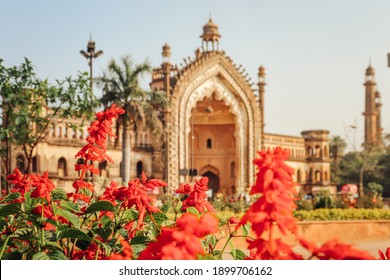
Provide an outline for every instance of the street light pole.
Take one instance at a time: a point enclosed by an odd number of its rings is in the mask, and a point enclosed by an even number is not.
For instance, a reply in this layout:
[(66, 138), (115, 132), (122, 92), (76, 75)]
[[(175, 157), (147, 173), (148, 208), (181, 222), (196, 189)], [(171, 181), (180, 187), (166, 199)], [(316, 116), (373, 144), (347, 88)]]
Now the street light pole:
[(90, 35), (90, 39), (87, 45), (87, 51), (86, 53), (83, 49), (79, 52), (90, 62), (88, 64), (90, 68), (90, 85), (91, 91), (93, 94), (93, 60), (103, 54), (103, 51), (101, 50), (95, 52), (95, 43), (96, 42), (92, 41), (92, 37)]

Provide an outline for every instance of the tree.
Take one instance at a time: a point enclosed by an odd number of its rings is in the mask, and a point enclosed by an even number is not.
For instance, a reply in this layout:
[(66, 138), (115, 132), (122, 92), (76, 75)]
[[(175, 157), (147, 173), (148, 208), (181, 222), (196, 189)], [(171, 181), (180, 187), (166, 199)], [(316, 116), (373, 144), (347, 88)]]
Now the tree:
[(339, 178), (340, 171), (339, 164), (341, 159), (344, 154), (345, 149), (347, 145), (344, 139), (343, 139), (339, 136), (333, 136), (330, 140), (329, 147), (330, 153), (331, 159), (332, 157), (331, 168), (331, 174), (333, 174), (333, 178), (332, 180), (337, 183), (340, 183), (340, 176)]
[[(153, 133), (162, 135), (163, 126), (161, 120), (161, 113), (166, 105), (166, 99), (163, 92), (156, 92), (150, 93), (141, 88), (139, 79), (143, 74), (150, 73), (152, 69), (147, 61), (140, 64), (134, 64), (133, 60), (128, 56), (122, 56), (119, 64), (114, 60), (110, 61), (106, 72), (98, 79), (98, 83), (103, 89), (103, 94), (101, 101), (105, 107), (115, 103), (122, 107), (126, 112), (118, 118), (116, 132), (118, 136), (121, 128), (122, 130), (122, 162), (121, 171), (124, 183), (126, 183), (130, 180), (131, 156), (131, 146), (130, 131), (137, 131), (143, 127), (148, 127)], [(116, 140), (116, 145), (119, 143)]]
[(46, 80), (39, 79), (36, 75), (31, 61), (26, 58), (20, 66), (15, 66), (7, 67), (3, 65), (3, 60), (0, 58), (0, 106), (1, 110), (0, 119), (0, 140), (2, 144), (0, 150), (0, 155), (6, 174), (10, 173), (12, 147), (16, 146), (22, 150), (27, 161), (26, 169), (21, 171), (26, 173), (30, 172), (34, 151), (38, 144), (43, 141), (49, 132), (54, 122), (63, 121), (72, 117), (91, 117), (96, 104), (96, 100), (92, 94), (89, 85), (87, 72), (83, 74), (79, 73), (75, 79), (69, 77), (62, 81), (56, 80), (56, 84), (52, 85)]
[(375, 182), (375, 180), (372, 180), (373, 174), (376, 174), (377, 166), (380, 157), (382, 153), (380, 150), (372, 149), (367, 149), (361, 152), (356, 151), (350, 152), (344, 156), (340, 162), (340, 182), (343, 184), (353, 183), (359, 185), (359, 195), (362, 196), (364, 195), (364, 186), (371, 182)]

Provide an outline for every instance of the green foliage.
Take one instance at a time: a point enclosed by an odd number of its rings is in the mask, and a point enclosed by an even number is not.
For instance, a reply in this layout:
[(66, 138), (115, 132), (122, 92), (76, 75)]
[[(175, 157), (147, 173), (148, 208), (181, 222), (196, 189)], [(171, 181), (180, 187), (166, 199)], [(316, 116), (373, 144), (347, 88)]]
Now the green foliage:
[[(24, 62), (19, 66), (5, 67), (1, 58), (0, 61), (0, 107), (3, 111), (0, 115), (0, 142), (4, 143), (0, 148), (0, 155), (6, 167), (9, 165), (11, 145), (15, 145), (21, 148), (27, 160), (26, 170), (28, 173), (34, 150), (39, 142), (43, 141), (49, 132), (55, 122), (59, 119), (65, 120), (71, 118), (91, 117), (97, 104), (95, 98), (92, 94), (89, 85), (87, 73), (79, 73), (76, 78), (68, 77), (61, 81), (57, 79), (54, 85), (50, 84), (47, 80), (42, 80), (37, 77), (33, 67), (32, 62), (25, 58)], [(6, 170), (8, 175), (10, 170)]]
[(369, 220), (390, 219), (390, 210), (386, 209), (355, 209), (351, 208), (349, 209), (318, 209), (309, 211), (305, 210), (298, 210), (294, 211), (294, 217), (300, 220), (310, 221), (311, 220)]

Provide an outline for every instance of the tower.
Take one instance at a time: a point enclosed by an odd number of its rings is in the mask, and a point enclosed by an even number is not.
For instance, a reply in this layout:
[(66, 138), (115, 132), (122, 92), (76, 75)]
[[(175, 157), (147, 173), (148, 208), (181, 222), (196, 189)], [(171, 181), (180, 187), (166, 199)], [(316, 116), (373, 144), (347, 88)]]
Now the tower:
[(309, 192), (313, 190), (313, 187), (320, 187), (329, 186), (330, 180), (330, 170), (329, 147), (329, 130), (308, 130), (301, 133), (304, 139), (305, 151), (307, 166), (306, 173), (306, 177), (305, 192)]
[(264, 129), (265, 125), (264, 120), (264, 95), (266, 83), (265, 78), (266, 74), (265, 72), (265, 68), (261, 65), (258, 70), (258, 75), (259, 99), (259, 103), (261, 118), (261, 126), (262, 130), (261, 135), (261, 146), (263, 150), (265, 148), (264, 143)]
[(365, 121), (365, 139), (363, 145), (365, 149), (383, 146), (382, 136), (381, 119), (381, 113), (380, 113), (382, 105), (380, 99), (380, 93), (376, 90), (375, 72), (374, 68), (370, 65), (366, 70), (364, 87), (365, 85), (365, 110), (363, 113)]

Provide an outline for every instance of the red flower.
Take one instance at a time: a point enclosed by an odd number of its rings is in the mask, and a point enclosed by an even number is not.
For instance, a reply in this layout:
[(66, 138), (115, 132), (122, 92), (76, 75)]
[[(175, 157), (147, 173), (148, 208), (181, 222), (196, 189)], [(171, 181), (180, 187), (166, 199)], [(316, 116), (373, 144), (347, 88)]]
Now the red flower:
[[(15, 169), (13, 174), (11, 174), (6, 178), (13, 187), (12, 186), (11, 192), (19, 192), (22, 196), (18, 201), (19, 202), (25, 201), (24, 200), (24, 194), (30, 190), (30, 183), (28, 179), (27, 174), (23, 174), (17, 169)], [(18, 202), (16, 201), (14, 201), (14, 202)]]
[(31, 195), (31, 197), (36, 198), (45, 198), (49, 203), (51, 200), (51, 193), (55, 188), (54, 184), (52, 182), (48, 177), (48, 172), (45, 172), (43, 176), (35, 175), (34, 174), (30, 175), (30, 178), (32, 187), (35, 187)]
[(204, 255), (204, 250), (200, 239), (207, 235), (218, 231), (218, 220), (212, 214), (207, 213), (199, 219), (194, 214), (186, 213), (176, 221), (176, 227), (172, 228), (164, 227), (161, 232), (161, 234), (157, 237), (157, 241), (150, 243), (146, 249), (141, 253), (139, 259), (142, 260), (148, 259), (155, 260), (196, 260), (198, 255)]
[(186, 194), (188, 195), (183, 201), (183, 205), (182, 209), (185, 210), (189, 207), (195, 207), (201, 214), (207, 210), (214, 213), (216, 211), (211, 204), (207, 200), (207, 196), (206, 192), (208, 189), (208, 177), (203, 177), (199, 180), (195, 180), (195, 183), (193, 187), (187, 184), (185, 185), (181, 185), (179, 189), (176, 190), (176, 193)]
[(385, 254), (380, 250), (378, 250), (380, 257), (379, 259), (384, 260), (390, 260), (390, 247), (388, 247)]
[(154, 205), (154, 200), (148, 194), (148, 192), (153, 191), (155, 188), (167, 186), (167, 185), (164, 181), (157, 179), (152, 179), (148, 180), (143, 171), (142, 173), (141, 181), (137, 178), (132, 180), (128, 182), (128, 187), (120, 187), (119, 189), (117, 183), (111, 183), (109, 187), (105, 190), (103, 194), (98, 200), (106, 200), (111, 202), (114, 206), (117, 205), (117, 201), (120, 201), (125, 209), (128, 209), (135, 206), (139, 213), (138, 220), (138, 224), (137, 228), (141, 229), (143, 225), (143, 221), (147, 212), (155, 213), (161, 210)]
[(292, 177), (293, 169), (287, 166), (284, 162), (288, 157), (288, 151), (278, 147), (274, 150), (263, 151), (259, 152), (259, 158), (253, 161), (259, 168), (255, 185), (251, 188), (251, 194), (261, 193), (262, 195), (257, 201), (253, 203), (242, 219), (241, 224), (252, 223), (252, 228), (259, 237), (266, 231), (271, 230), (272, 224), (276, 223), (281, 233), (285, 235), (289, 231), (293, 233), (297, 232), (295, 221), (292, 214), (293, 210), (296, 206), (292, 198), (295, 191), (293, 187)]
[(267, 240), (261, 238), (254, 240), (249, 240), (247, 241), (249, 245), (248, 248), (250, 251), (250, 256), (246, 259), (253, 260), (301, 260), (302, 256), (295, 253), (292, 249), (291, 245), (283, 242), (280, 238)]
[(312, 258), (317, 258), (321, 260), (371, 260), (376, 259), (368, 253), (368, 252), (356, 249), (352, 245), (339, 243), (336, 239), (328, 241), (320, 247), (318, 247), (312, 242), (302, 239), (301, 238), (300, 242), (302, 246), (312, 253)]
[(89, 160), (101, 162), (107, 160), (113, 162), (110, 156), (106, 154), (106, 149), (107, 135), (112, 137), (116, 137), (112, 130), (113, 119), (117, 117), (125, 112), (122, 108), (116, 106), (114, 103), (110, 108), (102, 112), (95, 113), (97, 120), (93, 121), (88, 129), (89, 135), (86, 140), (87, 140), (88, 144), (81, 149), (75, 156), (83, 158), (87, 161)]

